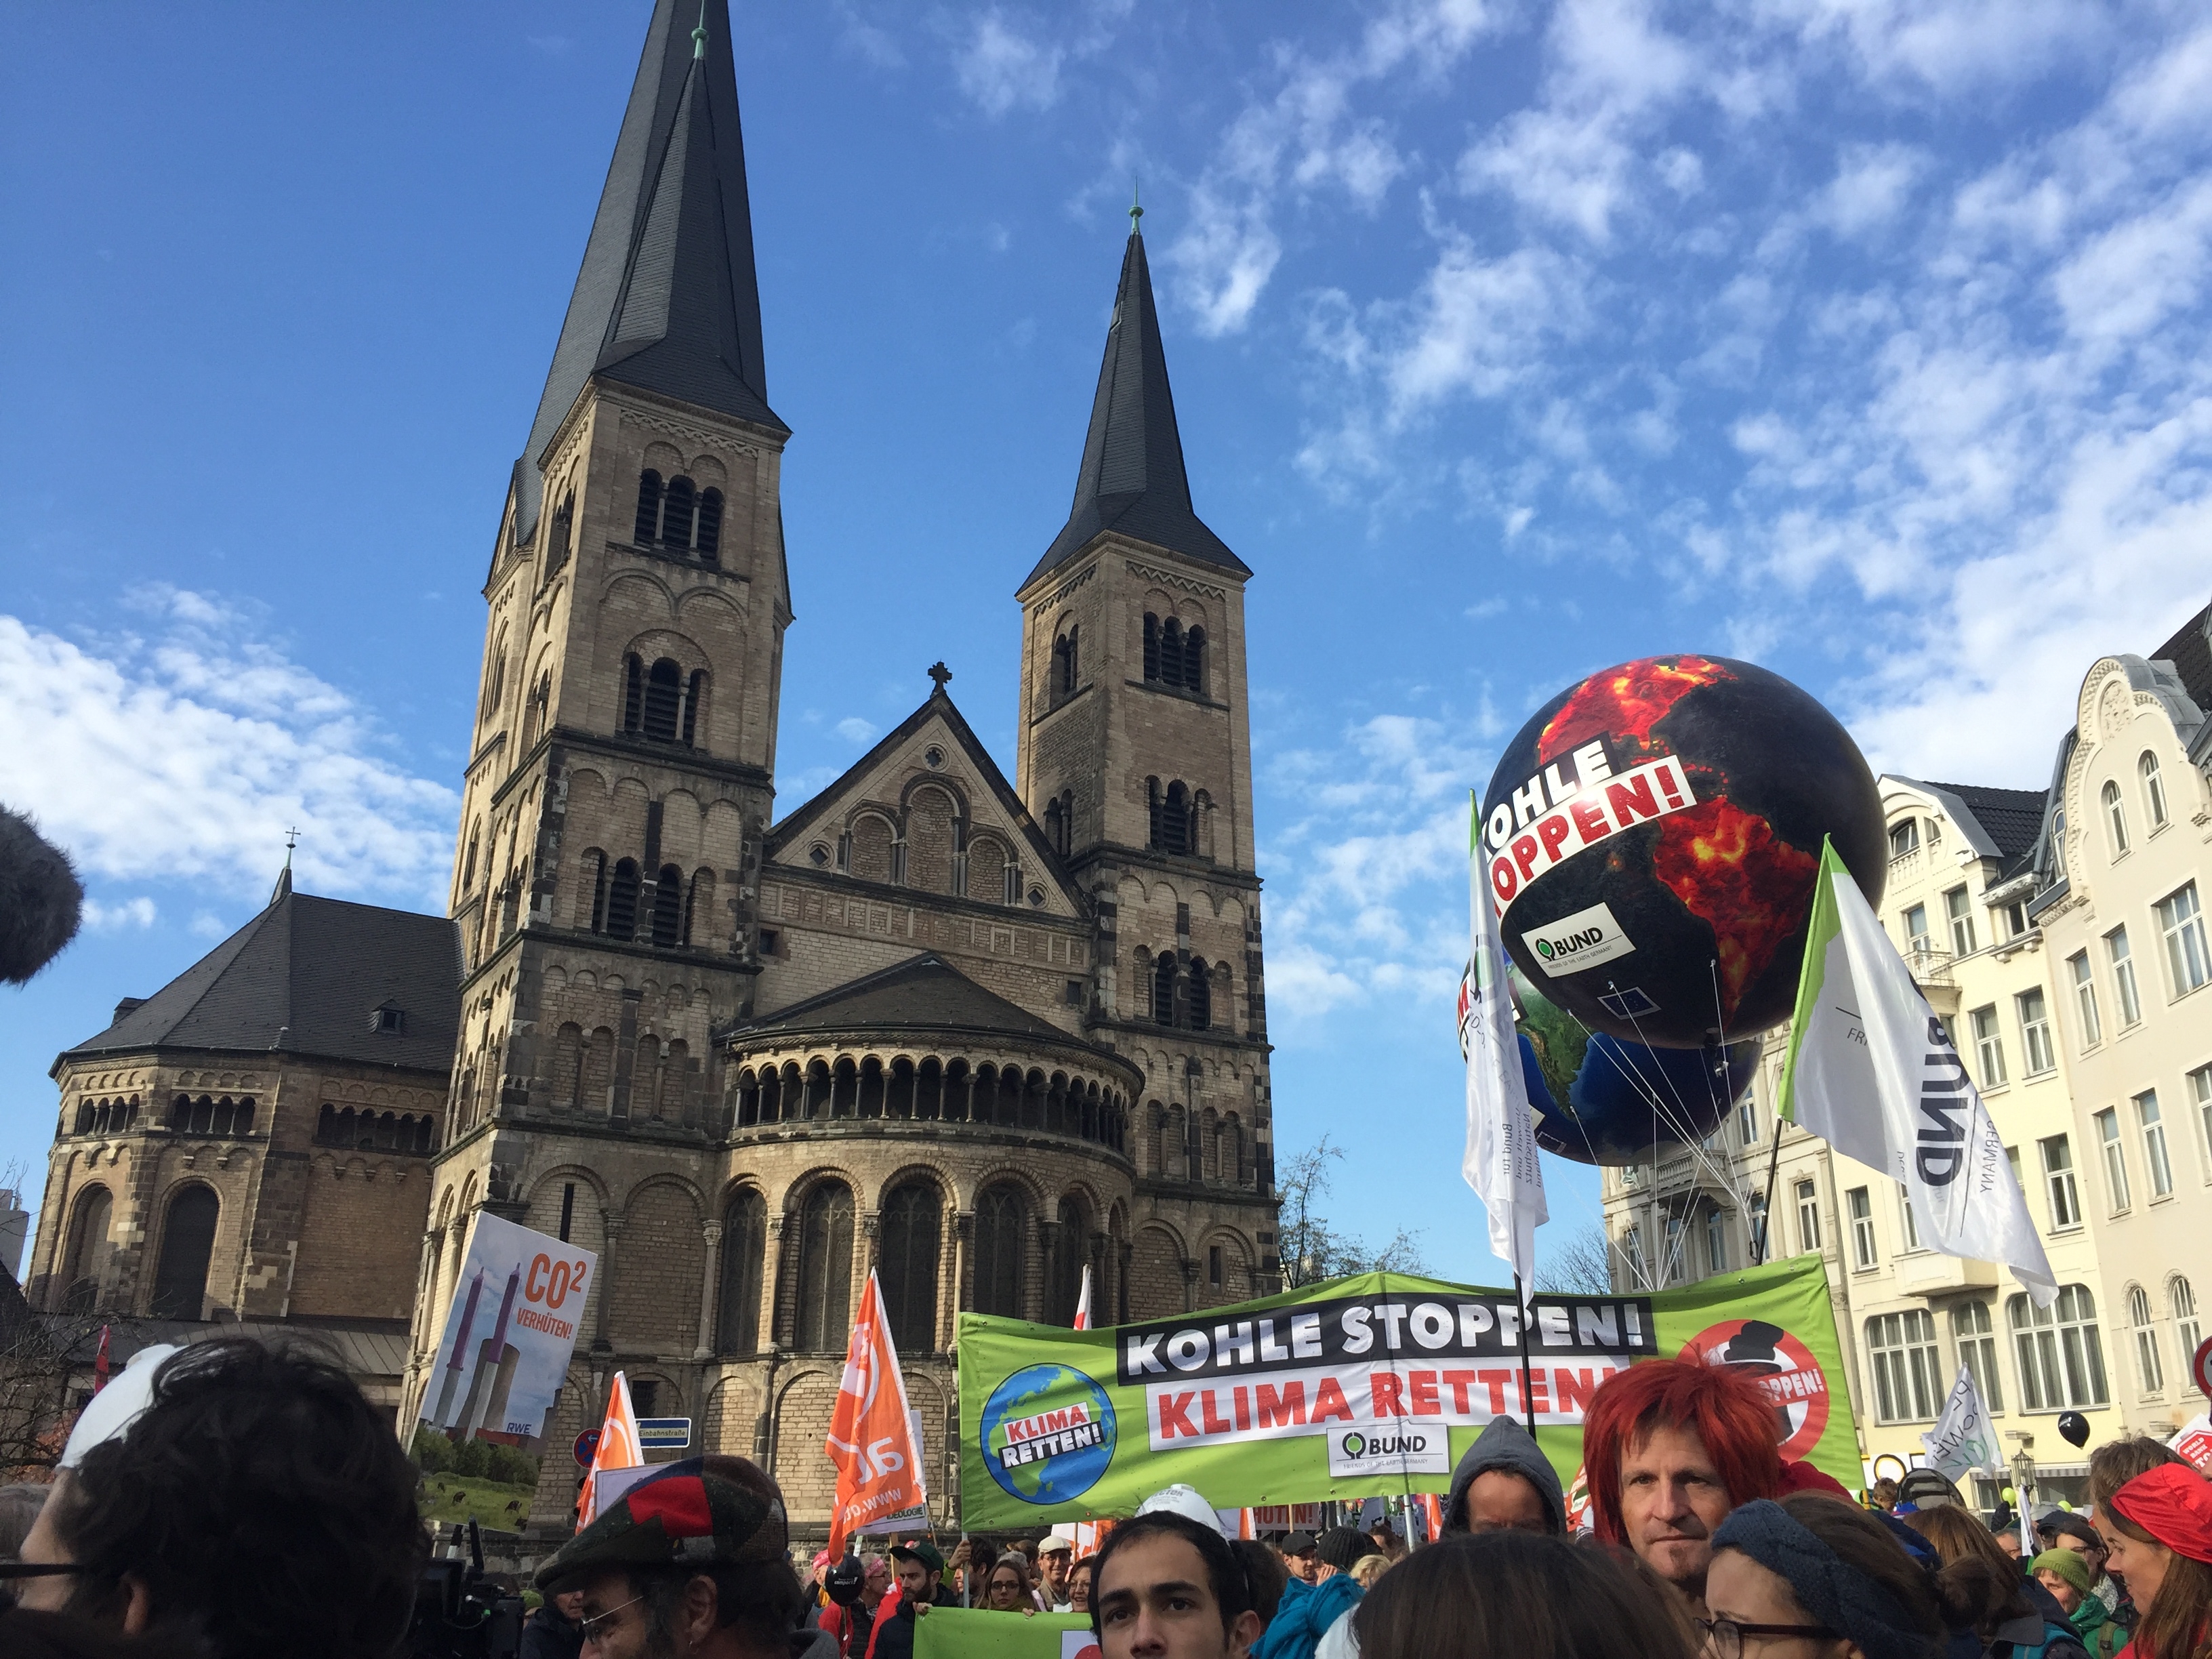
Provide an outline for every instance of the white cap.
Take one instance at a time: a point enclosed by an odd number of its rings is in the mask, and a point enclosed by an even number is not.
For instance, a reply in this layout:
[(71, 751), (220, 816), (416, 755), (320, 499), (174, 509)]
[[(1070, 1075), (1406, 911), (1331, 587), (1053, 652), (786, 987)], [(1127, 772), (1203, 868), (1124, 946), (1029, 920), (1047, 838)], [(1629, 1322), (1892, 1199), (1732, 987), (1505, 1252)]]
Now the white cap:
[(1187, 1484), (1178, 1483), (1168, 1486), (1146, 1498), (1138, 1508), (1137, 1516), (1163, 1511), (1181, 1515), (1218, 1532), (1222, 1530), (1220, 1519), (1217, 1512), (1199, 1492)]
[(93, 1448), (123, 1435), (151, 1402), (154, 1373), (163, 1361), (183, 1350), (179, 1345), (155, 1345), (140, 1349), (85, 1407), (68, 1437), (58, 1467), (73, 1469)]
[(1048, 1554), (1064, 1551), (1073, 1553), (1076, 1542), (1073, 1528), (1064, 1525), (1053, 1527), (1039, 1547), (1040, 1554)]

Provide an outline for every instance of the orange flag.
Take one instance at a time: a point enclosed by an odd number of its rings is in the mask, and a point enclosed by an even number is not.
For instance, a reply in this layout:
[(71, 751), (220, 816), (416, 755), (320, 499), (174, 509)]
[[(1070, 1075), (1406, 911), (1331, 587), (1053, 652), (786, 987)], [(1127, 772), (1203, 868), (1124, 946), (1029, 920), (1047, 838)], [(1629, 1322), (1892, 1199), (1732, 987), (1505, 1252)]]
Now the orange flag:
[(878, 1280), (872, 1270), (852, 1333), (824, 1450), (840, 1472), (827, 1548), (833, 1560), (842, 1556), (848, 1534), (896, 1522), (927, 1526), (926, 1489), (909, 1425), (907, 1397)]
[(617, 1371), (590, 1468), (580, 1491), (578, 1515), (579, 1530), (596, 1518), (598, 1509), (597, 1479), (602, 1471), (635, 1468), (644, 1463), (641, 1438), (624, 1372)]

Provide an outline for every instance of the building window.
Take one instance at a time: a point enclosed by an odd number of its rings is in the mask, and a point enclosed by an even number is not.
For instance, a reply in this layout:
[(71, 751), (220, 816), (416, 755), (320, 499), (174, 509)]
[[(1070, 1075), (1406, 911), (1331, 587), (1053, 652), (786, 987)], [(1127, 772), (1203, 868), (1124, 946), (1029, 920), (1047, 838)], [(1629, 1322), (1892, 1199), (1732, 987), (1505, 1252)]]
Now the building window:
[(641, 871), (635, 860), (625, 858), (616, 863), (609, 883), (605, 909), (605, 933), (615, 939), (629, 939), (635, 936), (641, 883)]
[(2172, 994), (2178, 998), (2204, 985), (2212, 975), (2212, 951), (2208, 951), (2205, 928), (2194, 880), (2154, 906), (2163, 937)]
[(657, 471), (648, 469), (641, 473), (638, 489), (634, 528), (634, 541), (640, 544), (650, 544), (656, 539), (659, 524), (662, 481)]
[(2020, 938), (2028, 931), (2025, 901), (2016, 901), (2004, 905), (2000, 912), (2004, 926), (2006, 938), (2009, 939)]
[(1975, 927), (1968, 890), (1964, 885), (1948, 890), (1944, 896), (1944, 904), (1950, 931), (1951, 945), (1954, 956), (1964, 957), (1972, 954), (1976, 948)]
[(2167, 1286), (2169, 1303), (2176, 1328), (2177, 1349), (2185, 1366), (2191, 1362), (2203, 1339), (2191, 1285), (2186, 1278), (2177, 1274), (2169, 1279)]
[(719, 563), (719, 538), (723, 512), (723, 498), (719, 491), (710, 488), (702, 492), (699, 497), (694, 550), (703, 562)]
[(1874, 1225), (1871, 1216), (1871, 1196), (1869, 1188), (1851, 1188), (1846, 1196), (1850, 1221), (1856, 1266), (1861, 1269), (1869, 1269), (1875, 1266), (1877, 1259)]
[(647, 675), (644, 684), (641, 726), (638, 728), (647, 739), (673, 744), (678, 740), (683, 700), (683, 675), (678, 665), (668, 658), (655, 659)]
[(2130, 1194), (2117, 1109), (2108, 1108), (2094, 1114), (2094, 1119), (2099, 1135), (2111, 1208), (2116, 1214), (2130, 1207)]
[(1750, 1251), (1753, 1261), (1763, 1262), (1767, 1259), (1767, 1200), (1764, 1192), (1753, 1192), (1749, 1196), (1747, 1203), (1747, 1220)]
[(2208, 1171), (2212, 1171), (2212, 1065), (2193, 1070), (2187, 1077), (2197, 1112), (2197, 1124), (2200, 1133), (2200, 1149), (2205, 1159)]
[(1078, 688), (1079, 672), (1079, 628), (1072, 624), (1065, 633), (1056, 636), (1052, 649), (1052, 657), (1050, 696), (1054, 702), (1072, 695)]
[(153, 1318), (197, 1321), (204, 1316), (207, 1279), (221, 1206), (214, 1190), (196, 1183), (181, 1189), (168, 1205), (149, 1313)]
[(694, 529), (695, 486), (690, 478), (679, 476), (668, 480), (662, 495), (662, 518), (659, 539), (667, 548), (689, 550)]
[(1756, 1102), (1751, 1094), (1747, 1093), (1737, 1108), (1737, 1124), (1740, 1143), (1746, 1147), (1756, 1146), (1759, 1139), (1759, 1127)]
[(1195, 1032), (1209, 1030), (1211, 1018), (1211, 988), (1206, 964), (1201, 958), (1193, 957), (1187, 979), (1186, 1000), (1188, 1028)]
[(1972, 1011), (1969, 1017), (1982, 1085), (1985, 1090), (2002, 1086), (2007, 1079), (1997, 1015), (1994, 1004)]
[(2076, 1176), (2071, 1158), (2069, 1138), (2063, 1134), (2040, 1140), (2039, 1145), (2050, 1203), (2052, 1230), (2062, 1231), (2079, 1226), (2081, 1219)]
[(1915, 904), (1905, 910), (1902, 920), (1908, 952), (1917, 955), (1925, 955), (1932, 950), (1926, 907), (1922, 904)]
[(2050, 1309), (2036, 1309), (2026, 1293), (2014, 1294), (2008, 1299), (2008, 1322), (2014, 1334), (2021, 1379), (2023, 1408), (2033, 1412), (2106, 1405), (2108, 1394), (2094, 1297), (2087, 1285), (2064, 1285)]
[(1879, 1419), (1886, 1423), (1932, 1420), (1948, 1393), (1943, 1383), (1933, 1320), (1926, 1310), (1914, 1309), (1874, 1316), (1866, 1322), (1867, 1344), (1876, 1382)]
[(801, 1352), (827, 1352), (843, 1346), (849, 1334), (854, 1208), (851, 1189), (837, 1181), (826, 1181), (817, 1184), (806, 1199), (800, 1216), (797, 1275), (798, 1304), (795, 1347)]
[(678, 866), (665, 864), (658, 872), (652, 906), (651, 943), (659, 949), (677, 949), (683, 939), (684, 878)]
[(2133, 1098), (2143, 1140), (2145, 1161), (2154, 1200), (2170, 1196), (2174, 1188), (2166, 1134), (2155, 1090), (2144, 1091)]
[(937, 1289), (941, 1232), (941, 1198), (936, 1184), (925, 1179), (905, 1182), (884, 1198), (879, 1220), (878, 1273), (896, 1346), (902, 1351), (926, 1352), (934, 1349), (937, 1318)]
[(1808, 1253), (1820, 1251), (1822, 1247), (1820, 1213), (1815, 1183), (1808, 1179), (1796, 1182), (1795, 1190), (1802, 1250)]
[(1986, 1408), (1993, 1413), (2003, 1410), (2002, 1389), (1990, 1304), (1978, 1300), (1961, 1303), (1952, 1310), (1952, 1324), (1959, 1363), (1972, 1374)]
[(973, 1305), (975, 1311), (1006, 1317), (1024, 1317), (1024, 1295), (1028, 1207), (1018, 1189), (1001, 1184), (987, 1189), (976, 1199), (974, 1226), (975, 1255)]
[(1727, 1236), (1725, 1212), (1717, 1206), (1707, 1208), (1705, 1215), (1705, 1248), (1710, 1272), (1716, 1273), (1726, 1271), (1728, 1267)]
[(1918, 1251), (1922, 1247), (1917, 1233), (1917, 1218), (1907, 1193), (1901, 1186), (1899, 1190), (1899, 1230), (1904, 1251)]
[(2087, 951), (2075, 952), (2067, 959), (2075, 994), (2081, 1033), (2079, 1044), (2086, 1051), (2101, 1042), (2101, 1024), (2092, 970)]
[(1083, 1271), (1088, 1254), (1088, 1233), (1080, 1204), (1073, 1197), (1064, 1197), (1059, 1201), (1047, 1273), (1048, 1297), (1044, 1315), (1045, 1323), (1072, 1326), (1080, 1297)]
[(2146, 750), (2139, 757), (2138, 770), (2144, 794), (2149, 824), (2154, 833), (2167, 823), (2168, 812), (2159, 761), (2153, 752)]
[(2127, 1296), (2140, 1390), (2146, 1395), (2154, 1395), (2163, 1392), (2162, 1364), (2149, 1297), (2141, 1285), (2130, 1286)]
[(1176, 960), (1173, 953), (1163, 951), (1157, 959), (1152, 975), (1152, 1015), (1156, 1024), (1171, 1027), (1175, 1023)]
[(2023, 1040), (2026, 1075), (2033, 1077), (2053, 1071), (2056, 1064), (2045, 993), (2039, 987), (2015, 995), (2015, 1003)]
[(1629, 1270), (1629, 1287), (1642, 1286), (1649, 1287), (1650, 1280), (1644, 1256), (1640, 1224), (1631, 1224), (1622, 1233), (1620, 1246), (1620, 1254)]
[(1194, 828), (1189, 790), (1181, 781), (1171, 781), (1163, 789), (1156, 777), (1147, 780), (1152, 850), (1185, 856), (1194, 851)]
[(2123, 1030), (2132, 1027), (2140, 1022), (2142, 1016), (2136, 978), (2125, 927), (2122, 925), (2105, 935), (2109, 960), (2115, 981), (2118, 1009)]
[(720, 1303), (718, 1323), (717, 1349), (724, 1353), (750, 1354), (757, 1352), (766, 1233), (766, 1201), (759, 1188), (745, 1188), (732, 1195), (725, 1208), (721, 1241)]
[(1906, 856), (1917, 851), (1919, 846), (1919, 830), (1917, 818), (1907, 817), (1891, 826), (1888, 832), (1891, 858), (1894, 859)]
[(109, 1252), (109, 1231), (112, 1211), (112, 1195), (106, 1187), (94, 1186), (78, 1199), (69, 1234), (63, 1273), (62, 1311), (76, 1314), (94, 1311), (101, 1289), (100, 1281)]
[(2116, 859), (2128, 852), (2129, 842), (2124, 805), (2117, 781), (2106, 781), (2100, 792), (2100, 800), (2106, 819), (2112, 855)]

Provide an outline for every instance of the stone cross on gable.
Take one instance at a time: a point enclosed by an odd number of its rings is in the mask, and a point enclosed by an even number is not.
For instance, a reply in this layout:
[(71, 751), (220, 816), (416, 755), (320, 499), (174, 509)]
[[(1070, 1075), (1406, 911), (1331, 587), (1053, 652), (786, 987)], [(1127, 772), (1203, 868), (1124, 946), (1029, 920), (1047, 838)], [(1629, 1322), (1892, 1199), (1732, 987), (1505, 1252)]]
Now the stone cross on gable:
[(943, 691), (953, 674), (940, 659), (931, 666), (927, 672), (939, 691)]

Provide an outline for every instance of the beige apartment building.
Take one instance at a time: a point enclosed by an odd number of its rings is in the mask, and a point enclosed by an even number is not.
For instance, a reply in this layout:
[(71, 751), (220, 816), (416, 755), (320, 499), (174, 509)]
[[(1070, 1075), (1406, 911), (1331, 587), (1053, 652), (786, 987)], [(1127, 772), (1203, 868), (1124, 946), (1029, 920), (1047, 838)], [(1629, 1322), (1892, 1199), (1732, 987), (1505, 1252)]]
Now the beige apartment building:
[(2186, 1369), (2203, 1333), (2197, 1300), (2212, 1288), (2212, 960), (2202, 904), (2212, 887), (2212, 611), (2200, 612), (2151, 658), (2112, 655), (2091, 666), (2046, 792), (1881, 779), (1891, 854), (1881, 917), (1974, 1075), (2007, 1146), (2062, 1290), (2053, 1307), (2037, 1310), (2007, 1269), (1924, 1249), (1895, 1182), (1785, 1125), (1777, 1156), (1774, 1106), (1789, 1032), (1771, 1032), (1751, 1093), (1708, 1140), (1647, 1166), (1604, 1171), (1604, 1200), (1618, 1285), (1672, 1285), (1748, 1265), (1771, 1225), (1771, 1255), (1818, 1251), (1828, 1271), (1865, 1461), (1913, 1464), (1960, 1364), (1972, 1367), (2011, 1456), (2023, 1449), (2036, 1459), (2039, 1499), (2083, 1498), (2087, 1457), (2058, 1437), (2055, 1418), (2070, 1409), (2088, 1418), (2091, 1446), (2128, 1430), (2169, 1435), (2205, 1406)]

